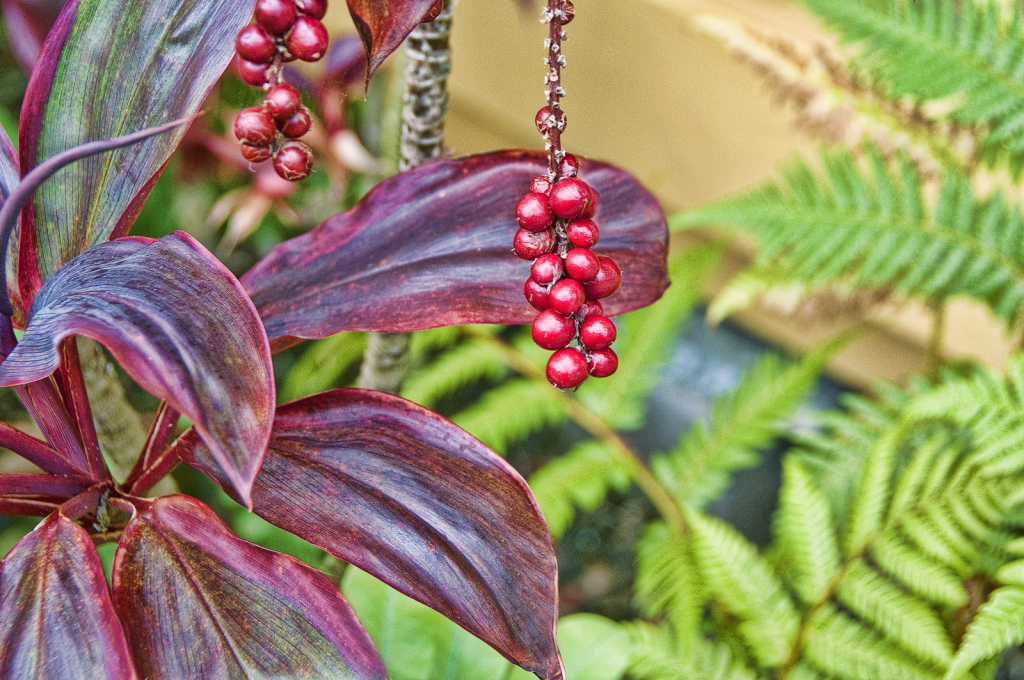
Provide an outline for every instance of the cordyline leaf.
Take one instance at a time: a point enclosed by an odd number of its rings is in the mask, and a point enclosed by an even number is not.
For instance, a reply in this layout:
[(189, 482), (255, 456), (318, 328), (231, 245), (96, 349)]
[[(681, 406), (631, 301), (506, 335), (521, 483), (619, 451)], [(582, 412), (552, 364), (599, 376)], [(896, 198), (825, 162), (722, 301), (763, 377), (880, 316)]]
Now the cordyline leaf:
[[(513, 324), (530, 323), (537, 313), (523, 298), (523, 283), (529, 276), (529, 263), (516, 257), (511, 248), (517, 225), (514, 216), (515, 205), (535, 176), (546, 172), (546, 156), (535, 152), (506, 151), (458, 159), (434, 161), (380, 183), (353, 209), (328, 219), (313, 231), (279, 245), (241, 279), (259, 311), (275, 349), (295, 343), (294, 338), (317, 339), (345, 330), (411, 331), (440, 326), (473, 323)], [(597, 218), (602, 238), (593, 251), (613, 257), (624, 273), (619, 291), (602, 301), (611, 316), (652, 304), (668, 286), (666, 263), (667, 229), (664, 215), (655, 198), (626, 172), (601, 162), (583, 162), (580, 176), (600, 191), (601, 203)]]
[[(539, 510), (523, 479), (504, 461), (464, 431), (442, 417), (401, 398), (379, 392), (352, 389), (327, 392), (279, 407), (267, 456), (252, 491), (255, 513), (374, 575), (404, 593), (437, 610), (492, 646), (512, 661), (548, 680), (563, 678), (554, 636), (557, 607), (557, 566), (549, 535)], [(209, 456), (189, 433), (178, 444), (183, 460), (211, 473)]]
[(0, 565), (0, 677), (15, 679), (79, 680), (86, 678), (101, 680), (125, 680), (137, 678), (124, 634), (111, 602), (101, 562), (89, 536), (82, 528), (59, 513), (53, 513), (13, 548)]
[[(233, 54), (233, 38), (252, 15), (254, 0), (71, 0), (55, 23), (33, 71), (23, 105), (19, 132), (22, 173), (60, 152), (89, 141), (112, 138), (131, 131), (194, 115)], [(55, 179), (42, 187), (24, 211), (20, 237), (11, 244), (19, 277), (12, 284), (16, 308), (23, 314), (41, 285), (63, 265), (92, 245), (126, 234), (169, 156), (186, 130), (182, 129), (135, 146), (85, 160), (59, 172)]]
[(136, 382), (192, 420), (230, 485), (246, 501), (270, 434), (275, 397), (269, 347), (254, 308), (231, 273), (189, 235), (179, 232), (157, 241), (129, 238), (95, 246), (69, 263), (44, 286), (34, 302), (23, 338), (0, 367), (0, 385), (15, 385), (41, 379), (55, 370), (59, 363), (58, 344), (64, 338), (80, 333), (105, 345)]
[(435, 0), (347, 0), (349, 10), (356, 28), (364, 44), (368, 66), (366, 74), (367, 81), (388, 56), (397, 49), (435, 3)]
[(373, 680), (386, 677), (384, 667), (369, 638), (337, 587), (324, 575), (292, 557), (259, 547), (234, 536), (212, 511), (196, 499), (180, 495), (163, 497), (150, 502), (135, 500), (137, 512), (120, 538), (113, 566), (113, 599), (142, 676), (150, 680), (180, 680), (186, 678), (260, 678)]
[(0, 206), (11, 195), (18, 183), (20, 175), (19, 168), (19, 159), (11, 141), (4, 129), (0, 126)]
[(39, 54), (44, 41), (61, 10), (68, 0), (2, 0), (1, 5), (8, 43), (19, 63), (26, 72), (30, 72)]

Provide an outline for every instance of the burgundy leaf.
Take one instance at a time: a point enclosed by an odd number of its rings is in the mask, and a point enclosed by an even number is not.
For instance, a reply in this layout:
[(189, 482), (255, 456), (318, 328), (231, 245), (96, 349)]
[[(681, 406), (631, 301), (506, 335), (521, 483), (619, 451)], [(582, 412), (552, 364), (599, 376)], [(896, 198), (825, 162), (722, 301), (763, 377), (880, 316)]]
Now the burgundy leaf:
[[(517, 227), (514, 216), (515, 203), (527, 191), (532, 178), (547, 171), (543, 153), (507, 151), (458, 159), (431, 162), (382, 182), (351, 210), (331, 218), (311, 232), (281, 244), (241, 279), (258, 309), (275, 348), (295, 343), (288, 336), (307, 339), (322, 338), (342, 330), (408, 331), (466, 323), (522, 324), (531, 322), (537, 313), (523, 297), (523, 283), (529, 276), (529, 263), (517, 258), (510, 249)], [(667, 288), (667, 225), (658, 201), (628, 173), (601, 162), (583, 162), (580, 176), (599, 190), (601, 201), (597, 219), (602, 237), (594, 252), (613, 257), (623, 270), (623, 283), (617, 292), (603, 301), (610, 316), (652, 304)]]
[(123, 367), (140, 385), (191, 419), (233, 488), (246, 500), (270, 435), (275, 398), (269, 346), (254, 308), (231, 273), (189, 235), (179, 232), (155, 242), (132, 238), (96, 245), (65, 266), (44, 286), (34, 302), (24, 337), (0, 367), (0, 385), (27, 383), (48, 376), (59, 364), (58, 344), (63, 339), (80, 333), (106, 345)]
[(89, 536), (82, 528), (59, 513), (53, 513), (13, 548), (0, 564), (0, 677), (15, 679), (80, 680), (84, 678), (117, 680), (137, 678), (121, 625), (113, 609), (100, 559)]
[(128, 638), (142, 675), (150, 680), (197, 678), (271, 678), (308, 679), (337, 678), (373, 679), (386, 677), (383, 665), (368, 636), (336, 586), (322, 574), (294, 558), (256, 546), (233, 535), (207, 506), (187, 496), (170, 496), (151, 501), (135, 501), (138, 512), (125, 529), (116, 552), (113, 571), (114, 604), (128, 632)]
[(20, 175), (18, 154), (5, 130), (0, 126), (0, 206), (11, 195), (18, 183)]
[(49, 31), (67, 0), (2, 0), (2, 9), (8, 42), (18, 61), (26, 72), (30, 72), (40, 52), (41, 47)]
[(365, 80), (366, 63), (362, 46), (358, 37), (350, 34), (333, 39), (325, 59), (323, 70), (322, 80), (333, 84), (343, 89), (347, 89)]
[[(557, 565), (547, 528), (526, 483), (507, 463), (467, 433), (440, 416), (399, 397), (367, 390), (334, 390), (279, 407), (268, 454), (253, 489), (254, 511), (269, 521), (344, 559), (444, 614), (497, 649), (509, 659), (548, 680), (563, 677), (554, 638), (557, 609)], [(213, 474), (209, 455), (190, 433), (178, 443), (184, 461)]]
[(437, 0), (347, 0), (350, 14), (364, 44), (368, 66), (366, 77), (368, 79), (391, 53), (395, 51), (431, 8)]

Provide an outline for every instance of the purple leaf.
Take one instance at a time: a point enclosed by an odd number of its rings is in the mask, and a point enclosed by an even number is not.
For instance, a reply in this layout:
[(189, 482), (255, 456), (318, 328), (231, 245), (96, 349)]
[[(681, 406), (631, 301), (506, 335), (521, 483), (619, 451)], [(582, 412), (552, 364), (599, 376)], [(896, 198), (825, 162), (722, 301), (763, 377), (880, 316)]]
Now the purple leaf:
[(337, 678), (373, 679), (386, 677), (383, 664), (368, 637), (337, 587), (322, 574), (294, 558), (256, 546), (233, 535), (207, 506), (187, 496), (169, 496), (150, 501), (134, 501), (138, 512), (125, 529), (116, 552), (113, 571), (114, 604), (128, 632), (128, 638), (143, 677), (153, 680), (195, 678)]
[[(110, 138), (195, 114), (233, 54), (235, 33), (249, 21), (255, 0), (71, 0), (58, 18), (33, 71), (22, 109), (20, 129), (21, 170), (24, 174), (46, 159), (82, 143)], [(25, 312), (34, 294), (60, 267), (91, 246), (127, 233), (158, 175), (186, 130), (182, 129), (135, 146), (85, 160), (67, 168), (42, 187), (24, 211), (20, 238), (16, 240), (19, 310)]]
[(329, 82), (345, 89), (365, 80), (366, 62), (362, 46), (358, 37), (350, 34), (333, 39), (325, 59), (322, 78), (323, 82)]
[(61, 10), (68, 0), (3, 0), (2, 9), (7, 37), (11, 48), (19, 63), (26, 72), (30, 72), (40, 52), (42, 45)]
[(388, 56), (395, 51), (431, 8), (437, 0), (347, 0), (350, 14), (364, 44), (368, 68), (366, 74), (367, 81)]
[[(265, 519), (350, 562), (454, 620), (519, 665), (550, 680), (563, 677), (554, 638), (557, 609), (557, 566), (548, 531), (526, 483), (507, 463), (467, 433), (440, 416), (399, 397), (367, 390), (337, 390), (279, 406), (267, 456), (253, 488), (254, 511)], [(189, 433), (177, 445), (184, 460), (215, 476), (208, 454)]]
[[(517, 227), (514, 216), (515, 203), (528, 189), (531, 179), (547, 170), (541, 153), (507, 151), (458, 159), (431, 162), (382, 182), (351, 210), (331, 218), (311, 232), (281, 244), (241, 279), (258, 309), (275, 348), (295, 344), (293, 338), (318, 339), (343, 330), (411, 331), (440, 326), (471, 323), (519, 324), (531, 322), (537, 313), (523, 297), (523, 284), (530, 274), (529, 262), (518, 259), (510, 249)], [(580, 176), (598, 189), (602, 200), (596, 220), (602, 233), (594, 252), (613, 257), (624, 272), (620, 290), (602, 302), (610, 316), (652, 304), (667, 288), (667, 225), (658, 201), (630, 175), (605, 163), (583, 162)]]
[(0, 126), (0, 206), (11, 195), (18, 183), (20, 175), (18, 154), (5, 130)]
[(59, 513), (53, 513), (13, 548), (0, 565), (0, 678), (71, 680), (91, 679), (124, 680), (137, 678), (121, 625), (113, 609), (100, 559), (89, 536), (82, 528)]
[(191, 419), (233, 488), (246, 500), (270, 435), (275, 398), (269, 346), (254, 308), (231, 273), (189, 235), (180, 232), (154, 242), (131, 238), (94, 246), (65, 266), (42, 289), (34, 302), (24, 337), (0, 367), (0, 385), (24, 384), (48, 376), (59, 364), (58, 342), (77, 333), (90, 337), (107, 346), (122, 366), (140, 385)]

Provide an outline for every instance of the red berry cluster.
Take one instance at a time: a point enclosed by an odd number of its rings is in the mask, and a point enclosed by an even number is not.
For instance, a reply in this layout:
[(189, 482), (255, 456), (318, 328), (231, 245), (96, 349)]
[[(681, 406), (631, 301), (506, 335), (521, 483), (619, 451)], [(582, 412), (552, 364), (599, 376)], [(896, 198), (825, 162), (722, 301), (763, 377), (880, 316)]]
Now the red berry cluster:
[(244, 27), (236, 36), (236, 50), (239, 56), (238, 73), (247, 84), (267, 90), (262, 105), (243, 109), (235, 120), (234, 129), (236, 137), (242, 142), (242, 155), (251, 162), (258, 163), (273, 157), (274, 168), (281, 177), (291, 182), (307, 178), (312, 169), (313, 155), (308, 145), (297, 140), (308, 132), (312, 122), (309, 110), (303, 106), (299, 91), (284, 82), (282, 64), (299, 59), (310, 62), (318, 61), (326, 53), (329, 39), (326, 27), (321, 21), (327, 10), (327, 0), (257, 0), (255, 8), (255, 23)]

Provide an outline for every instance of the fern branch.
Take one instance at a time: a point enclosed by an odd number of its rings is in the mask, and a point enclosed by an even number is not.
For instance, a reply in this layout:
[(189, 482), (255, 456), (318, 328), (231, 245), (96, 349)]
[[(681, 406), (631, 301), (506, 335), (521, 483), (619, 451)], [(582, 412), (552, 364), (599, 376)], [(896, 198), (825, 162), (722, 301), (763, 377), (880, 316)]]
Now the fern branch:
[(402, 390), (402, 396), (428, 408), (432, 408), (442, 398), (462, 388), (484, 380), (495, 381), (502, 379), (506, 375), (507, 369), (503, 355), (490, 344), (471, 341), (457, 346), (440, 356), (437, 360), (422, 368), (412, 372), (405, 380)]

